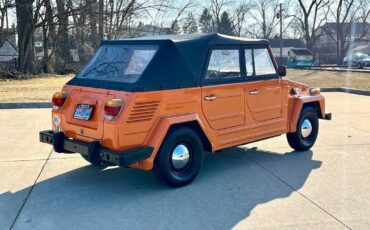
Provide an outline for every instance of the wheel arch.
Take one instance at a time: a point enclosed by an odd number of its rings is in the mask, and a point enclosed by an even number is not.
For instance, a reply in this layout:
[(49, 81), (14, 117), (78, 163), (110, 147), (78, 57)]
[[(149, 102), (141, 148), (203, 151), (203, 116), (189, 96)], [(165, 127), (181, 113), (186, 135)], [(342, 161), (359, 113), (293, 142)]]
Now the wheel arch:
[(301, 112), (303, 108), (309, 106), (314, 108), (317, 113), (317, 114), (320, 119), (324, 119), (325, 117), (325, 99), (321, 94), (307, 97), (298, 97), (294, 98), (293, 105), (290, 115), (288, 131), (291, 132), (295, 132), (297, 127), (297, 123)]
[(205, 131), (205, 128), (202, 123), (198, 116), (194, 113), (178, 115), (160, 118), (156, 124), (151, 130), (147, 138), (144, 143), (145, 146), (150, 146), (154, 148), (153, 152), (150, 158), (147, 159), (138, 163), (137, 167), (141, 169), (147, 170), (151, 170), (153, 167), (153, 163), (156, 155), (162, 143), (168, 134), (172, 130), (176, 128), (183, 127), (187, 127), (193, 129), (199, 136), (204, 146), (204, 150), (208, 151), (212, 151), (213, 147), (212, 142), (210, 138)]

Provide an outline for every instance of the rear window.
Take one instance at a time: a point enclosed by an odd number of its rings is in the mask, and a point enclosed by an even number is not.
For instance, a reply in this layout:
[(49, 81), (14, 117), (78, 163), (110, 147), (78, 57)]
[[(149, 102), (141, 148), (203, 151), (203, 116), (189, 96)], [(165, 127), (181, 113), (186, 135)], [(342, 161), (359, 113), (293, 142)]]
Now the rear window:
[(128, 83), (134, 83), (138, 81), (144, 71), (153, 58), (158, 49), (158, 46), (124, 46), (114, 45), (110, 46), (106, 45), (99, 48), (93, 58), (77, 76), (79, 78), (114, 81)]
[(297, 55), (312, 55), (311, 51), (310, 51), (307, 49), (292, 49), (293, 52)]

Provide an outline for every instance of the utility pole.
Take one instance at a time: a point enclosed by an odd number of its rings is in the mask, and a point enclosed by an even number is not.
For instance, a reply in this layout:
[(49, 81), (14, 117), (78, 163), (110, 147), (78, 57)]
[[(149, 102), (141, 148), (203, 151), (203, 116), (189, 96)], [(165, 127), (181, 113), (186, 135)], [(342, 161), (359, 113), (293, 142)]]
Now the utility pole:
[(280, 63), (279, 62), (280, 66), (283, 62), (282, 61), (282, 3), (280, 3), (279, 6), (279, 11), (280, 27), (280, 54), (279, 61)]

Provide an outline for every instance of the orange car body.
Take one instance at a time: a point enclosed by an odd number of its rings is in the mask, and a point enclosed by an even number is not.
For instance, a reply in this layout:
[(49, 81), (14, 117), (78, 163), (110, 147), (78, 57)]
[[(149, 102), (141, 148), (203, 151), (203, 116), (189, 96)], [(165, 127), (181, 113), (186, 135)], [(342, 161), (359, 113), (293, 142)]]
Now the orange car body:
[[(212, 85), (201, 85), (190, 87), (139, 92), (135, 92), (78, 85), (65, 85), (62, 90), (68, 95), (65, 104), (58, 110), (52, 110), (52, 116), (58, 115), (61, 121), (57, 123), (53, 122), (53, 126), (58, 125), (58, 129), (69, 139), (89, 143), (97, 140), (102, 147), (119, 153), (145, 146), (152, 147), (153, 150), (148, 158), (132, 163), (129, 167), (149, 170), (153, 169), (153, 162), (162, 143), (171, 127), (180, 126), (188, 126), (194, 128), (202, 138), (206, 151), (213, 152), (226, 148), (269, 138), (295, 131), (300, 112), (303, 106), (309, 104), (316, 108), (319, 118), (328, 119), (328, 115), (325, 112), (325, 99), (320, 93), (312, 94), (308, 86), (291, 81), (284, 77), (278, 76), (274, 78)], [(113, 99), (121, 99), (125, 102), (119, 114), (115, 120), (109, 121), (104, 118), (104, 106), (106, 102)], [(86, 104), (94, 107), (94, 111), (90, 120), (83, 120), (75, 119), (73, 115), (78, 104)], [(278, 66), (272, 57), (274, 67), (278, 72)], [(272, 58), (270, 47), (267, 48)]]

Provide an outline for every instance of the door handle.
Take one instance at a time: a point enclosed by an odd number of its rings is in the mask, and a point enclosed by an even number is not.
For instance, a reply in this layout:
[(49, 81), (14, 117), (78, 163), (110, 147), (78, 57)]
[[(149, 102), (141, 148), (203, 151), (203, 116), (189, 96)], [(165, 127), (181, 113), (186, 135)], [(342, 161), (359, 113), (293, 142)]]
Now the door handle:
[(208, 101), (212, 101), (216, 99), (217, 97), (213, 95), (208, 95), (210, 96), (206, 96), (205, 95), (204, 100)]
[(252, 95), (256, 95), (260, 92), (259, 91), (255, 89), (256, 90), (249, 91), (249, 94)]

